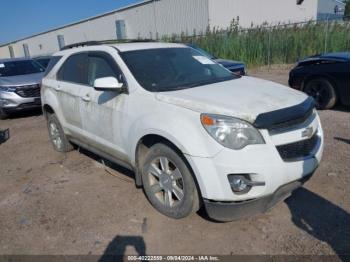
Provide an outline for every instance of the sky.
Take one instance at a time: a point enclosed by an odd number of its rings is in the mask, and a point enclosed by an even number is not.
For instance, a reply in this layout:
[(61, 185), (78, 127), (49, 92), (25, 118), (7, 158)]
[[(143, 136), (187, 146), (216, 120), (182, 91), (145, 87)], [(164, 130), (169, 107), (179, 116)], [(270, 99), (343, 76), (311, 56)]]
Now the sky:
[(0, 0), (0, 44), (2, 44), (45, 31), (67, 24), (116, 9), (124, 6), (138, 2), (142, 2), (142, 0)]

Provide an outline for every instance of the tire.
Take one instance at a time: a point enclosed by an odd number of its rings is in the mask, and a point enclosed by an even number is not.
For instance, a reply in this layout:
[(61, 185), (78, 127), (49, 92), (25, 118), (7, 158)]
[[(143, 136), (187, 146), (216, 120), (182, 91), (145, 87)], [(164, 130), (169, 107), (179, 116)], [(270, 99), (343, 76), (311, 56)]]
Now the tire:
[(317, 78), (319, 79), (315, 79), (308, 82), (307, 83), (304, 89), (304, 92), (315, 99), (316, 104), (316, 108), (322, 110), (330, 109), (334, 107), (337, 101), (337, 95), (334, 87), (332, 83), (326, 79), (322, 78)]
[(157, 144), (151, 147), (142, 166), (142, 173), (141, 173), (143, 184), (145, 194), (152, 205), (161, 213), (169, 217), (176, 219), (183, 218), (199, 210), (199, 196), (195, 182), (191, 172), (183, 158), (175, 151), (171, 148), (163, 144)]
[(4, 120), (7, 119), (8, 115), (9, 114), (7, 114), (3, 111), (4, 110), (0, 108), (0, 120)]
[(73, 150), (73, 147), (68, 140), (55, 114), (50, 114), (48, 117), (47, 123), (49, 134), (49, 136), (55, 150), (59, 152), (69, 152)]

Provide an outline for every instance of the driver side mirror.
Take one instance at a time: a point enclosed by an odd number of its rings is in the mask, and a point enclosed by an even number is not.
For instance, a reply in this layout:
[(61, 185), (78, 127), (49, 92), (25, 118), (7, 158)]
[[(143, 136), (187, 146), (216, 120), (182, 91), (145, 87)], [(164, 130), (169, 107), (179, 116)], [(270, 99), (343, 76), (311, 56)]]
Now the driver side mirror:
[(101, 78), (95, 79), (94, 84), (94, 89), (98, 90), (99, 91), (115, 91), (122, 90), (124, 85), (124, 84), (119, 82), (115, 77), (105, 77)]

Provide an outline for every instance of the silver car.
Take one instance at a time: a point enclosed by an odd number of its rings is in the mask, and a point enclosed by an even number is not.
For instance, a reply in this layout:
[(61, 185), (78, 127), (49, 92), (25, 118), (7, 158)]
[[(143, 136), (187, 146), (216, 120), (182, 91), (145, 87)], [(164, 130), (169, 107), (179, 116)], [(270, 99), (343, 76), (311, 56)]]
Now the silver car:
[(11, 113), (30, 109), (39, 108), (41, 107), (40, 88), (41, 81), (44, 75), (45, 69), (38, 63), (31, 59), (23, 58), (21, 59), (6, 59), (0, 60), (0, 119), (4, 119)]

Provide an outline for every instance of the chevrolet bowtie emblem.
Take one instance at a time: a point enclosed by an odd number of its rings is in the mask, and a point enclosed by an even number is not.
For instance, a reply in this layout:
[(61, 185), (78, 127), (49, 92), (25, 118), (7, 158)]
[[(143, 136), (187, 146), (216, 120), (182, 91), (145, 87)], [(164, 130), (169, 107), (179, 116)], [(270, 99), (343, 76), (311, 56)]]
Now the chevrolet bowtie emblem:
[(302, 137), (304, 137), (311, 138), (313, 134), (313, 127), (309, 127), (305, 129), (302, 133)]

